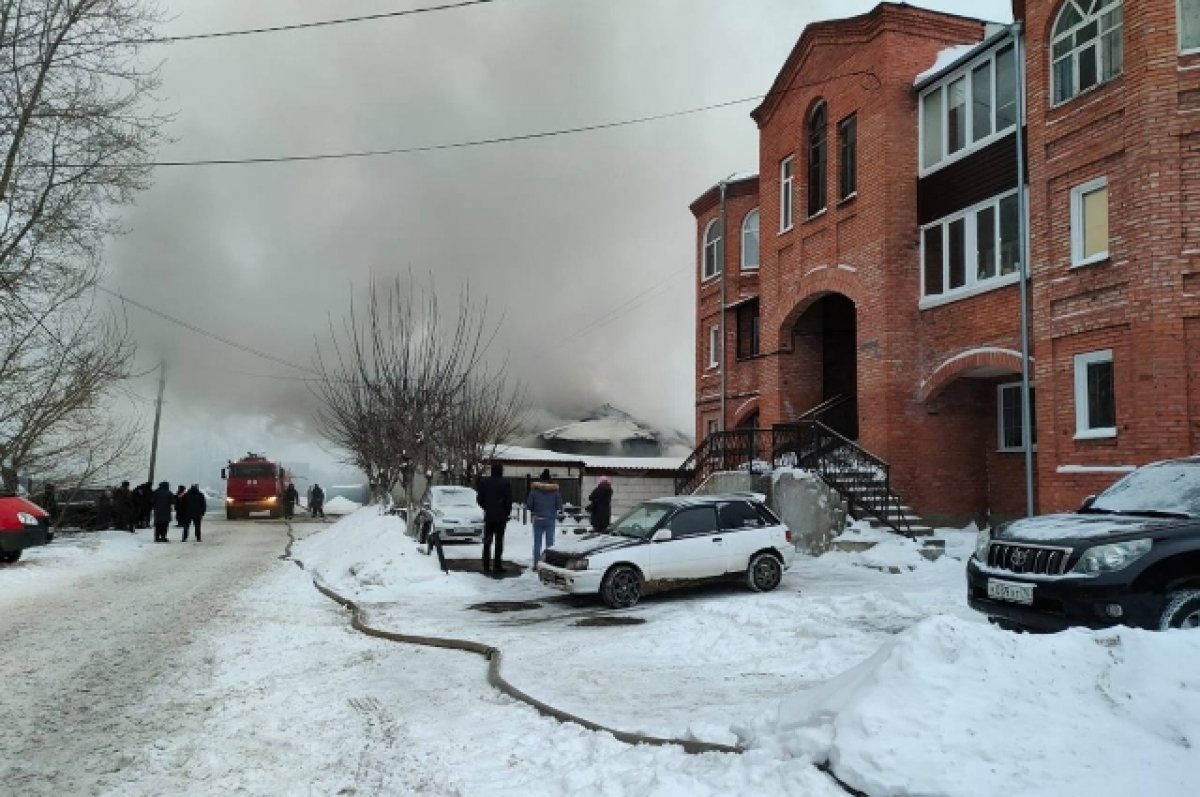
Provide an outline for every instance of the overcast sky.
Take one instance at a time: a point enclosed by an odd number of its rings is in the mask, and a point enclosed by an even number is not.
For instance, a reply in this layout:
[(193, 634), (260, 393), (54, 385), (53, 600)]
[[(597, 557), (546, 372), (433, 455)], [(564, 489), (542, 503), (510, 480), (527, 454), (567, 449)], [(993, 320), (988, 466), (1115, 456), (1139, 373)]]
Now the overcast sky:
[[(565, 418), (607, 401), (653, 423), (692, 433), (694, 226), (687, 204), (727, 173), (757, 169), (756, 129), (747, 105), (620, 129), (470, 149), (306, 164), (159, 169), (154, 184), (123, 217), (129, 232), (108, 247), (109, 284), (140, 301), (286, 359), (310, 363), (315, 339), (371, 273), (430, 272), (447, 292), (467, 282), (504, 323), (497, 348), (528, 383), (535, 404)], [(499, 0), (465, 9), (304, 31), (157, 46), (147, 54), (163, 59), (162, 107), (177, 114), (160, 160), (243, 157), (427, 145), (583, 125), (690, 108), (765, 93), (806, 23), (870, 10), (867, 0)], [(235, 351), (130, 308), (128, 315), (143, 368), (165, 356), (170, 367), (160, 462), (187, 480), (203, 461), (228, 457), (253, 446), (293, 460), (318, 461), (309, 391), (291, 369)], [(160, 0), (171, 17), (164, 35), (283, 24), (415, 7), (423, 0)], [(1004, 21), (1011, 19), (1008, 0), (948, 0), (920, 5)], [(155, 380), (146, 377), (131, 386), (140, 396), (153, 397)]]

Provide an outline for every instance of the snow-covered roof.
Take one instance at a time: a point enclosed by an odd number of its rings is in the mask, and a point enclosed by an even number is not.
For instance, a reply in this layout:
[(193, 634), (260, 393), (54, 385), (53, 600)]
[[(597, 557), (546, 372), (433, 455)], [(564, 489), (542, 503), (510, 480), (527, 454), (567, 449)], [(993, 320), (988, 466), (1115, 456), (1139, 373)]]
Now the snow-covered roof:
[(562, 440), (582, 442), (619, 442), (632, 439), (643, 440), (656, 440), (655, 434), (641, 426), (635, 420), (624, 418), (611, 417), (592, 420), (585, 420), (548, 430), (542, 433), (543, 438), (550, 440)]
[(938, 54), (933, 65), (928, 69), (917, 75), (914, 81), (914, 85), (919, 86), (927, 80), (947, 69), (958, 61), (974, 51), (981, 43), (955, 45), (942, 49)]
[(493, 459), (508, 462), (525, 462), (543, 464), (557, 463), (565, 465), (578, 465), (590, 470), (639, 470), (676, 471), (683, 463), (686, 457), (621, 457), (566, 454), (549, 450), (514, 446), (503, 445), (497, 447)]

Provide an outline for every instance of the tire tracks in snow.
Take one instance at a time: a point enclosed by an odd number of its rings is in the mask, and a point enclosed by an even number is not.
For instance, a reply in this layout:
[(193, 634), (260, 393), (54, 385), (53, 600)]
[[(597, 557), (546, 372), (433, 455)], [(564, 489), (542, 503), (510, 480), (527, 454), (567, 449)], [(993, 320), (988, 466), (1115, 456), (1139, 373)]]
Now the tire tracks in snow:
[[(594, 732), (605, 733), (628, 745), (646, 745), (660, 747), (677, 746), (689, 754), (719, 753), (740, 755), (746, 751), (743, 747), (726, 745), (698, 740), (648, 736), (609, 727), (570, 713), (537, 699), (517, 688), (505, 679), (501, 673), (503, 656), (500, 648), (473, 641), (454, 638), (404, 634), (371, 626), (365, 619), (366, 614), (356, 602), (342, 595), (322, 581), (316, 573), (309, 570), (300, 559), (295, 558), (292, 552), (296, 541), (291, 524), (287, 523), (288, 543), (280, 559), (291, 561), (307, 573), (311, 573), (313, 586), (322, 594), (351, 613), (351, 628), (365, 635), (398, 643), (468, 652), (482, 656), (488, 663), (488, 683), (494, 688), (513, 699), (533, 708), (540, 714), (562, 723), (574, 724)], [(845, 782), (834, 772), (831, 761), (813, 763), (816, 768), (826, 775), (842, 790), (853, 797), (870, 797), (866, 793), (856, 790)], [(355, 707), (366, 716), (374, 711)]]

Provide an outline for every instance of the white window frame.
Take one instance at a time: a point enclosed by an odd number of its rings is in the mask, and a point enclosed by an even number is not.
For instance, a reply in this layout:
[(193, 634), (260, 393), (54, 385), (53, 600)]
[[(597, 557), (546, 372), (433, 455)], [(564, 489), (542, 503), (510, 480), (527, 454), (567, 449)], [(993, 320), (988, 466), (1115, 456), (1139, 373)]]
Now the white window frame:
[[(1005, 436), (1004, 411), (1004, 392), (1009, 391), (1015, 391), (1017, 395), (1016, 401), (1020, 404), (1021, 398), (1022, 381), (997, 384), (997, 452), (1004, 453), (1020, 452), (1024, 451), (1022, 443), (1014, 447), (1004, 445)], [(1035, 395), (1035, 387), (1031, 381), (1030, 386), (1030, 408), (1032, 412)], [(1036, 436), (1033, 437), (1032, 451), (1037, 451)], [(1035, 435), (1036, 427), (1031, 425), (1031, 435)]]
[[(761, 263), (761, 220), (759, 208), (756, 207), (747, 213), (742, 223), (740, 255), (742, 271), (757, 271)], [(746, 238), (748, 231), (748, 224), (753, 217), (754, 223), (754, 233), (756, 240), (757, 261), (752, 264), (747, 263), (746, 254)]]
[[(780, 233), (788, 232), (794, 228), (794, 209), (795, 159), (794, 155), (784, 158), (780, 163)], [(785, 177), (785, 171), (790, 169), (790, 174)]]
[[(1117, 437), (1117, 427), (1090, 428), (1090, 422), (1087, 395), (1087, 370), (1089, 365), (1108, 362), (1113, 363), (1113, 354), (1111, 348), (1074, 355), (1074, 392), (1076, 427), (1075, 439), (1094, 439)], [(1115, 401), (1115, 366), (1114, 368), (1114, 403)]]
[(1194, 13), (1200, 14), (1200, 0), (1178, 0), (1177, 5), (1177, 25), (1179, 44), (1179, 49), (1181, 54), (1193, 54), (1200, 53), (1200, 41), (1199, 39), (1193, 47), (1187, 47), (1184, 40), (1184, 28), (1182, 22), (1184, 15), (1184, 4), (1190, 2), (1196, 7)]
[(719, 366), (720, 334), (720, 325), (712, 325), (709, 329), (709, 351), (708, 355), (709, 359), (708, 366), (709, 370), (715, 369)]
[(1071, 225), (1071, 255), (1072, 267), (1081, 267), (1108, 260), (1110, 256), (1111, 230), (1111, 212), (1109, 214), (1110, 226), (1109, 240), (1103, 251), (1087, 257), (1083, 255), (1085, 240), (1083, 199), (1085, 195), (1093, 193), (1102, 188), (1107, 192), (1108, 210), (1111, 211), (1111, 198), (1107, 177), (1100, 177), (1071, 188), (1070, 201)]
[[(702, 239), (701, 258), (701, 281), (706, 282), (714, 279), (722, 273), (722, 243), (723, 233), (719, 231), (716, 239), (710, 243), (709, 239), (710, 233), (719, 223), (719, 219), (713, 219), (705, 226)], [(714, 248), (713, 257), (713, 269), (710, 273), (708, 258), (710, 245)]]
[[(1076, 0), (1066, 0), (1060, 7), (1050, 28), (1050, 36), (1046, 51), (1049, 62), (1049, 98), (1051, 107), (1060, 107), (1087, 93), (1105, 85), (1124, 73), (1124, 17), (1123, 0), (1109, 0), (1092, 15), (1083, 14)], [(1057, 85), (1055, 65), (1060, 59), (1055, 59), (1054, 46), (1058, 41), (1073, 36), (1081, 28), (1093, 22), (1097, 24), (1097, 38), (1082, 48), (1073, 45), (1070, 54), (1065, 57), (1071, 58), (1074, 92), (1069, 96), (1057, 101)], [(1106, 32), (1099, 29), (1103, 16), (1117, 7), (1121, 7), (1122, 19), (1119, 28), (1122, 37), (1121, 68), (1110, 77), (1105, 77), (1102, 42)], [(1088, 47), (1096, 47), (1097, 82), (1086, 89), (1079, 89), (1079, 53)], [(1054, 35), (1059, 21), (1069, 6), (1074, 6), (1083, 20), (1071, 28), (1066, 34)]]
[[(923, 177), (939, 170), (975, 152), (1012, 133), (1020, 120), (997, 130), (997, 74), (996, 57), (999, 51), (1012, 48), (1014, 60), (1017, 53), (1011, 40), (1006, 40), (979, 57), (970, 61), (923, 90), (918, 98), (918, 176)], [(949, 108), (947, 103), (946, 88), (960, 78), (966, 78), (966, 145), (962, 148), (950, 154), (949, 130), (948, 126)], [(989, 63), (990, 79), (991, 133), (975, 141), (973, 137), (974, 130), (973, 103), (974, 84), (972, 79), (973, 71), (985, 63)], [(925, 125), (924, 105), (926, 97), (935, 93), (942, 93), (941, 111), (938, 122), (941, 130), (941, 154), (938, 160), (928, 166), (924, 162)], [(1019, 74), (1018, 65), (1014, 61), (1014, 77)], [(1018, 99), (1018, 109), (1023, 110), (1025, 104)], [(1024, 86), (1017, 86), (1016, 91), (1023, 92)]]
[[(1019, 262), (1016, 270), (1008, 274), (1000, 274), (1001, 242), (1000, 205), (1003, 200), (1017, 196), (1017, 190), (1013, 189), (920, 227), (919, 262), (920, 266), (919, 287), (919, 309), (927, 309), (992, 291), (1019, 282), (1021, 267)], [(977, 266), (972, 256), (977, 248), (977, 213), (990, 206), (994, 208), (994, 221), (996, 276), (982, 280), (977, 279)], [(944, 289), (941, 293), (925, 295), (925, 231), (934, 227), (943, 227), (942, 268)], [(949, 261), (950, 257), (948, 227), (952, 223), (961, 219), (965, 220), (964, 244), (967, 260), (966, 269), (966, 281), (962, 287), (954, 289), (945, 288), (949, 283)], [(1019, 225), (1019, 236), (1024, 225)]]

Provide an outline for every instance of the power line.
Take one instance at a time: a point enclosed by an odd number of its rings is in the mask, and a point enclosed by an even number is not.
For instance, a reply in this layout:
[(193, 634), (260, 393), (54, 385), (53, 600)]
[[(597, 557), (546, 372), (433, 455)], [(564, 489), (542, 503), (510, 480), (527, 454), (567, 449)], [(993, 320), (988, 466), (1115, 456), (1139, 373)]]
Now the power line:
[[(331, 153), (167, 161), (151, 161), (112, 165), (116, 168), (170, 168), (272, 164), (370, 158), (470, 148), (541, 139), (599, 131), (694, 115), (763, 100), (773, 95), (757, 95), (681, 110), (619, 120), (527, 133), (429, 145)], [(874, 70), (865, 69), (836, 74), (824, 80), (800, 84), (775, 92), (774, 96), (852, 77), (869, 77), (879, 85), (880, 80)], [(58, 168), (85, 168), (84, 164), (58, 164)]]
[(235, 341), (216, 333), (165, 313), (147, 305), (127, 297), (120, 293), (101, 286), (96, 286), (98, 290), (115, 298), (127, 305), (135, 307), (169, 322), (200, 335), (210, 338), (230, 347), (279, 364), (304, 372), (320, 375), (317, 371), (309, 367), (297, 364), (247, 345)]
[(112, 43), (126, 45), (169, 44), (178, 42), (226, 38), (284, 32), (396, 18), (427, 13), (451, 10), (490, 3), (495, 0), (464, 0), (463, 2), (447, 3), (404, 10), (300, 23), (287, 24), (257, 28), (138, 39), (119, 40)]
[(635, 309), (643, 303), (641, 300), (648, 299), (657, 293), (662, 291), (673, 278), (685, 271), (690, 272), (692, 267), (689, 265), (671, 272), (662, 279), (629, 298), (624, 302), (589, 322), (577, 330), (572, 340), (576, 339), (595, 329), (600, 328)]

